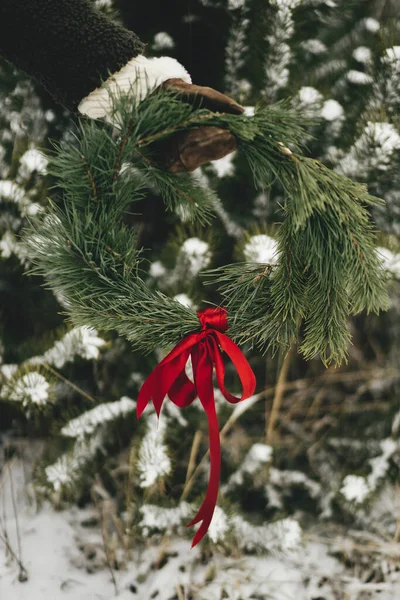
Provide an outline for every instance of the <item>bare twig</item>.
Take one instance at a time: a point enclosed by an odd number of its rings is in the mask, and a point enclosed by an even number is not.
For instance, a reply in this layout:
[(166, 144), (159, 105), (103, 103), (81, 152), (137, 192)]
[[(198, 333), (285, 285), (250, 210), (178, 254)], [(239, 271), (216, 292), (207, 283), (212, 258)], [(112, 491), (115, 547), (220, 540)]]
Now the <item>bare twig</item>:
[(398, 508), (396, 522), (396, 530), (394, 536), (394, 542), (398, 543), (400, 540), (400, 485), (397, 481), (396, 484), (396, 493), (398, 500)]
[(3, 529), (3, 532), (0, 532), (0, 540), (5, 546), (7, 551), (17, 563), (19, 568), (19, 572), (18, 579), (21, 583), (27, 581), (29, 577), (26, 569), (22, 562), (18, 557), (12, 548), (8, 539), (7, 533)]
[(185, 485), (192, 475), (195, 469), (195, 463), (197, 455), (201, 441), (202, 435), (201, 431), (197, 430), (194, 436), (190, 454), (188, 466), (185, 481)]
[(270, 445), (274, 442), (273, 441), (275, 426), (278, 416), (285, 388), (286, 381), (291, 358), (291, 350), (290, 348), (283, 362), (278, 378), (273, 401), (271, 412), (268, 419), (267, 411), (266, 414), (266, 443)]
[(102, 485), (98, 477), (96, 483), (92, 488), (91, 494), (94, 504), (99, 512), (101, 525), (101, 532), (104, 551), (106, 559), (106, 563), (111, 576), (116, 597), (119, 594), (117, 582), (115, 576), (109, 551), (108, 537), (106, 529), (106, 523), (104, 505), (108, 498), (108, 494)]
[(20, 563), (22, 560), (22, 555), (21, 540), (19, 524), (17, 509), (15, 494), (13, 480), (12, 472), (9, 461), (6, 464), (9, 477), (11, 497), (14, 515), (16, 531), (17, 538), (18, 552)]
[(96, 402), (95, 398), (90, 395), (72, 382), (63, 376), (54, 369), (48, 364), (43, 362), (42, 366), (48, 370), (59, 379), (65, 383), (81, 395), (93, 403), (97, 403)]
[(176, 589), (177, 596), (178, 600), (185, 600), (184, 591), (183, 593), (182, 588), (180, 584), (177, 584), (175, 589)]
[(85, 155), (82, 154), (81, 156), (85, 164), (86, 171), (89, 179), (92, 192), (93, 199), (95, 203), (99, 202), (96, 185), (93, 174), (92, 174), (89, 163)]
[[(25, 583), (28, 579), (28, 573), (22, 561), (22, 551), (20, 531), (13, 481), (11, 467), (15, 460), (10, 460), (6, 462), (6, 472), (8, 473), (10, 484), (10, 490), (12, 502), (15, 521), (17, 538), (18, 554), (12, 549), (9, 539), (7, 531), (5, 527), (6, 520), (5, 507), (5, 502), (3, 502), (3, 522), (1, 525), (0, 539), (5, 545), (6, 549), (18, 565), (19, 571), (18, 580)], [(4, 489), (5, 479), (3, 474), (0, 481), (0, 490), (3, 490), (3, 496), (4, 494)]]

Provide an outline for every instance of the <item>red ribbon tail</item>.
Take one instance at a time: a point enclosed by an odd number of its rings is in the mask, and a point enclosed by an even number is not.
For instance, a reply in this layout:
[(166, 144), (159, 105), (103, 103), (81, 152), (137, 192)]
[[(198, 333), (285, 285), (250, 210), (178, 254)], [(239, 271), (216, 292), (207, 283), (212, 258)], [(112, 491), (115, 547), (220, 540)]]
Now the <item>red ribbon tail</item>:
[(192, 543), (192, 548), (200, 542), (206, 534), (211, 523), (218, 497), (221, 464), (220, 443), (219, 427), (214, 402), (207, 412), (209, 432), (210, 452), (210, 471), (208, 487), (205, 498), (200, 508), (195, 516), (187, 526), (188, 527), (192, 526), (202, 521), (201, 525), (194, 536)]
[(199, 510), (187, 527), (193, 526), (201, 521), (202, 522), (194, 537), (192, 544), (192, 549), (203, 539), (211, 523), (218, 497), (221, 466), (221, 459), (219, 427), (215, 404), (212, 377), (213, 366), (211, 361), (208, 356), (204, 356), (204, 347), (200, 352), (199, 362), (192, 354), (195, 377), (196, 382), (200, 399), (205, 409), (208, 421), (210, 453), (210, 470), (208, 487), (205, 498)]

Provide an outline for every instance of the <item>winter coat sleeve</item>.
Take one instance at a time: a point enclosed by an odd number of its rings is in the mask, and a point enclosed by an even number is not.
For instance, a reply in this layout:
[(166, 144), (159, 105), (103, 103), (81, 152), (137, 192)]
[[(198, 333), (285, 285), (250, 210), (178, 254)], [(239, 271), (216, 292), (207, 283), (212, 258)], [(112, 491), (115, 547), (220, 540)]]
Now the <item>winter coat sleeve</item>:
[(117, 25), (103, 15), (87, 0), (0, 0), (0, 54), (7, 60), (36, 78), (60, 104), (76, 113), (80, 112), (92, 116), (104, 116), (105, 110), (99, 110), (99, 100), (104, 92), (100, 85), (114, 75), (127, 86), (134, 73), (154, 71), (155, 61), (161, 61), (155, 69), (156, 78), (152, 81), (161, 83), (170, 77), (180, 77), (182, 72), (186, 73), (185, 79), (190, 82), (190, 78), (183, 67), (173, 58), (150, 59), (143, 56), (145, 46), (134, 33)]

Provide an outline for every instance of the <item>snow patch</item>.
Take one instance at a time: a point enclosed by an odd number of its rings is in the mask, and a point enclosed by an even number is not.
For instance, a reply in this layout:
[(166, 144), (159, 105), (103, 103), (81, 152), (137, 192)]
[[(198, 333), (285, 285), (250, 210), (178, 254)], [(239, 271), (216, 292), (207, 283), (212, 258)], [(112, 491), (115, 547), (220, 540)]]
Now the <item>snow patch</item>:
[(383, 61), (384, 62), (394, 64), (392, 63), (397, 63), (400, 59), (400, 46), (393, 46), (393, 47), (386, 49), (386, 50), (382, 59)]
[(167, 272), (165, 267), (164, 266), (161, 262), (162, 261), (156, 261), (152, 263), (151, 263), (149, 271), (150, 276), (154, 278), (158, 278), (163, 277), (166, 273)]
[(369, 17), (370, 18), (365, 18), (363, 21), (365, 29), (370, 32), (372, 33), (376, 33), (380, 28), (380, 24), (376, 19)]
[(282, 9), (287, 8), (292, 10), (294, 9), (304, 1), (302, 0), (274, 0), (273, 2), (278, 8)]
[(325, 120), (330, 121), (334, 121), (340, 119), (340, 120), (344, 118), (344, 110), (341, 104), (333, 99), (325, 101), (321, 111), (321, 115)]
[(301, 103), (307, 105), (312, 105), (321, 102), (323, 98), (322, 94), (318, 90), (313, 87), (309, 86), (304, 86), (298, 91), (298, 96)]
[(26, 173), (31, 173), (35, 171), (44, 175), (48, 172), (46, 169), (48, 162), (48, 160), (44, 154), (35, 148), (25, 151), (20, 160), (20, 164)]
[(372, 58), (372, 54), (371, 49), (365, 46), (359, 46), (353, 51), (353, 55), (354, 59), (361, 63), (366, 64), (371, 62)]
[(245, 112), (243, 114), (246, 116), (254, 116), (255, 112), (255, 107), (253, 106), (245, 106)]
[(6, 199), (17, 203), (21, 202), (25, 194), (24, 190), (13, 181), (9, 180), (0, 181), (0, 198), (2, 197)]
[(193, 303), (191, 299), (184, 293), (180, 293), (182, 294), (178, 294), (172, 298), (184, 306), (191, 308), (193, 307)]
[(228, 9), (231, 10), (235, 10), (239, 8), (242, 8), (245, 4), (246, 0), (228, 0)]
[(188, 271), (187, 274), (193, 277), (197, 276), (203, 269), (207, 267), (211, 259), (211, 254), (209, 244), (196, 237), (186, 239), (181, 247), (178, 258), (178, 263), (183, 261), (187, 267)]
[(224, 540), (227, 533), (229, 529), (229, 525), (228, 518), (225, 512), (218, 506), (216, 506), (208, 531), (208, 535), (214, 544)]
[(303, 42), (302, 45), (305, 51), (309, 52), (310, 54), (314, 54), (316, 55), (324, 53), (327, 51), (327, 47), (324, 43), (317, 39), (310, 39)]
[(167, 453), (167, 449), (164, 443), (164, 438), (166, 427), (164, 420), (159, 421), (157, 415), (153, 414), (148, 418), (147, 423), (148, 430), (142, 441), (139, 452), (139, 458), (137, 467), (139, 472), (140, 483), (140, 487), (147, 488), (151, 486), (160, 478), (164, 477), (170, 473), (171, 469), (171, 462)]
[(24, 375), (20, 378), (10, 384), (10, 389), (3, 389), (4, 392), (11, 401), (22, 402), (23, 406), (27, 406), (31, 403), (37, 405), (42, 406), (46, 404), (49, 398), (49, 391), (50, 385), (43, 375), (37, 372), (31, 372)]
[(366, 480), (364, 477), (353, 475), (349, 475), (344, 478), (342, 486), (340, 490), (344, 497), (349, 501), (353, 501), (357, 503), (362, 503), (368, 495), (370, 490)]
[(171, 49), (175, 48), (175, 43), (172, 37), (167, 33), (167, 32), (163, 31), (158, 33), (154, 36), (154, 40), (152, 46), (153, 50), (157, 51)]
[(277, 242), (272, 238), (265, 234), (260, 234), (251, 237), (244, 247), (244, 254), (246, 261), (264, 264), (276, 264), (278, 258), (277, 253)]
[(349, 82), (350, 82), (357, 85), (367, 85), (373, 83), (373, 78), (369, 75), (366, 73), (352, 69), (347, 72), (346, 76)]
[(394, 254), (386, 248), (382, 247), (378, 247), (377, 250), (379, 258), (383, 260), (383, 267), (393, 275), (398, 278), (400, 278), (400, 254)]
[(233, 159), (236, 154), (236, 150), (218, 160), (211, 161), (212, 165), (216, 171), (219, 178), (226, 177), (234, 175), (234, 170)]

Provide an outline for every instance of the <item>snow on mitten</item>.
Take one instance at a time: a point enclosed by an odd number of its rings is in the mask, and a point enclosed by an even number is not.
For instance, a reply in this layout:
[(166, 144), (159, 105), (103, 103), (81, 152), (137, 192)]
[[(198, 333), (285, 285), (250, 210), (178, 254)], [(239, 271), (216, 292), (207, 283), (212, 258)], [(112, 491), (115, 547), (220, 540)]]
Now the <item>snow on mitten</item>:
[[(78, 108), (79, 112), (92, 118), (104, 118), (108, 122), (114, 124), (112, 117), (112, 101), (110, 93), (128, 93), (131, 89), (141, 101), (148, 93), (163, 89), (171, 89), (182, 95), (182, 101), (190, 103), (197, 108), (202, 107), (214, 111), (240, 114), (244, 113), (244, 108), (232, 99), (212, 88), (194, 85), (186, 69), (175, 59), (170, 57), (148, 58), (141, 55), (132, 59), (119, 71), (111, 76), (103, 85), (92, 92), (80, 102)], [(230, 132), (220, 128), (207, 126), (179, 132), (153, 145), (154, 156), (166, 170), (174, 173), (194, 170), (203, 164), (223, 157), (236, 149), (236, 140)]]

